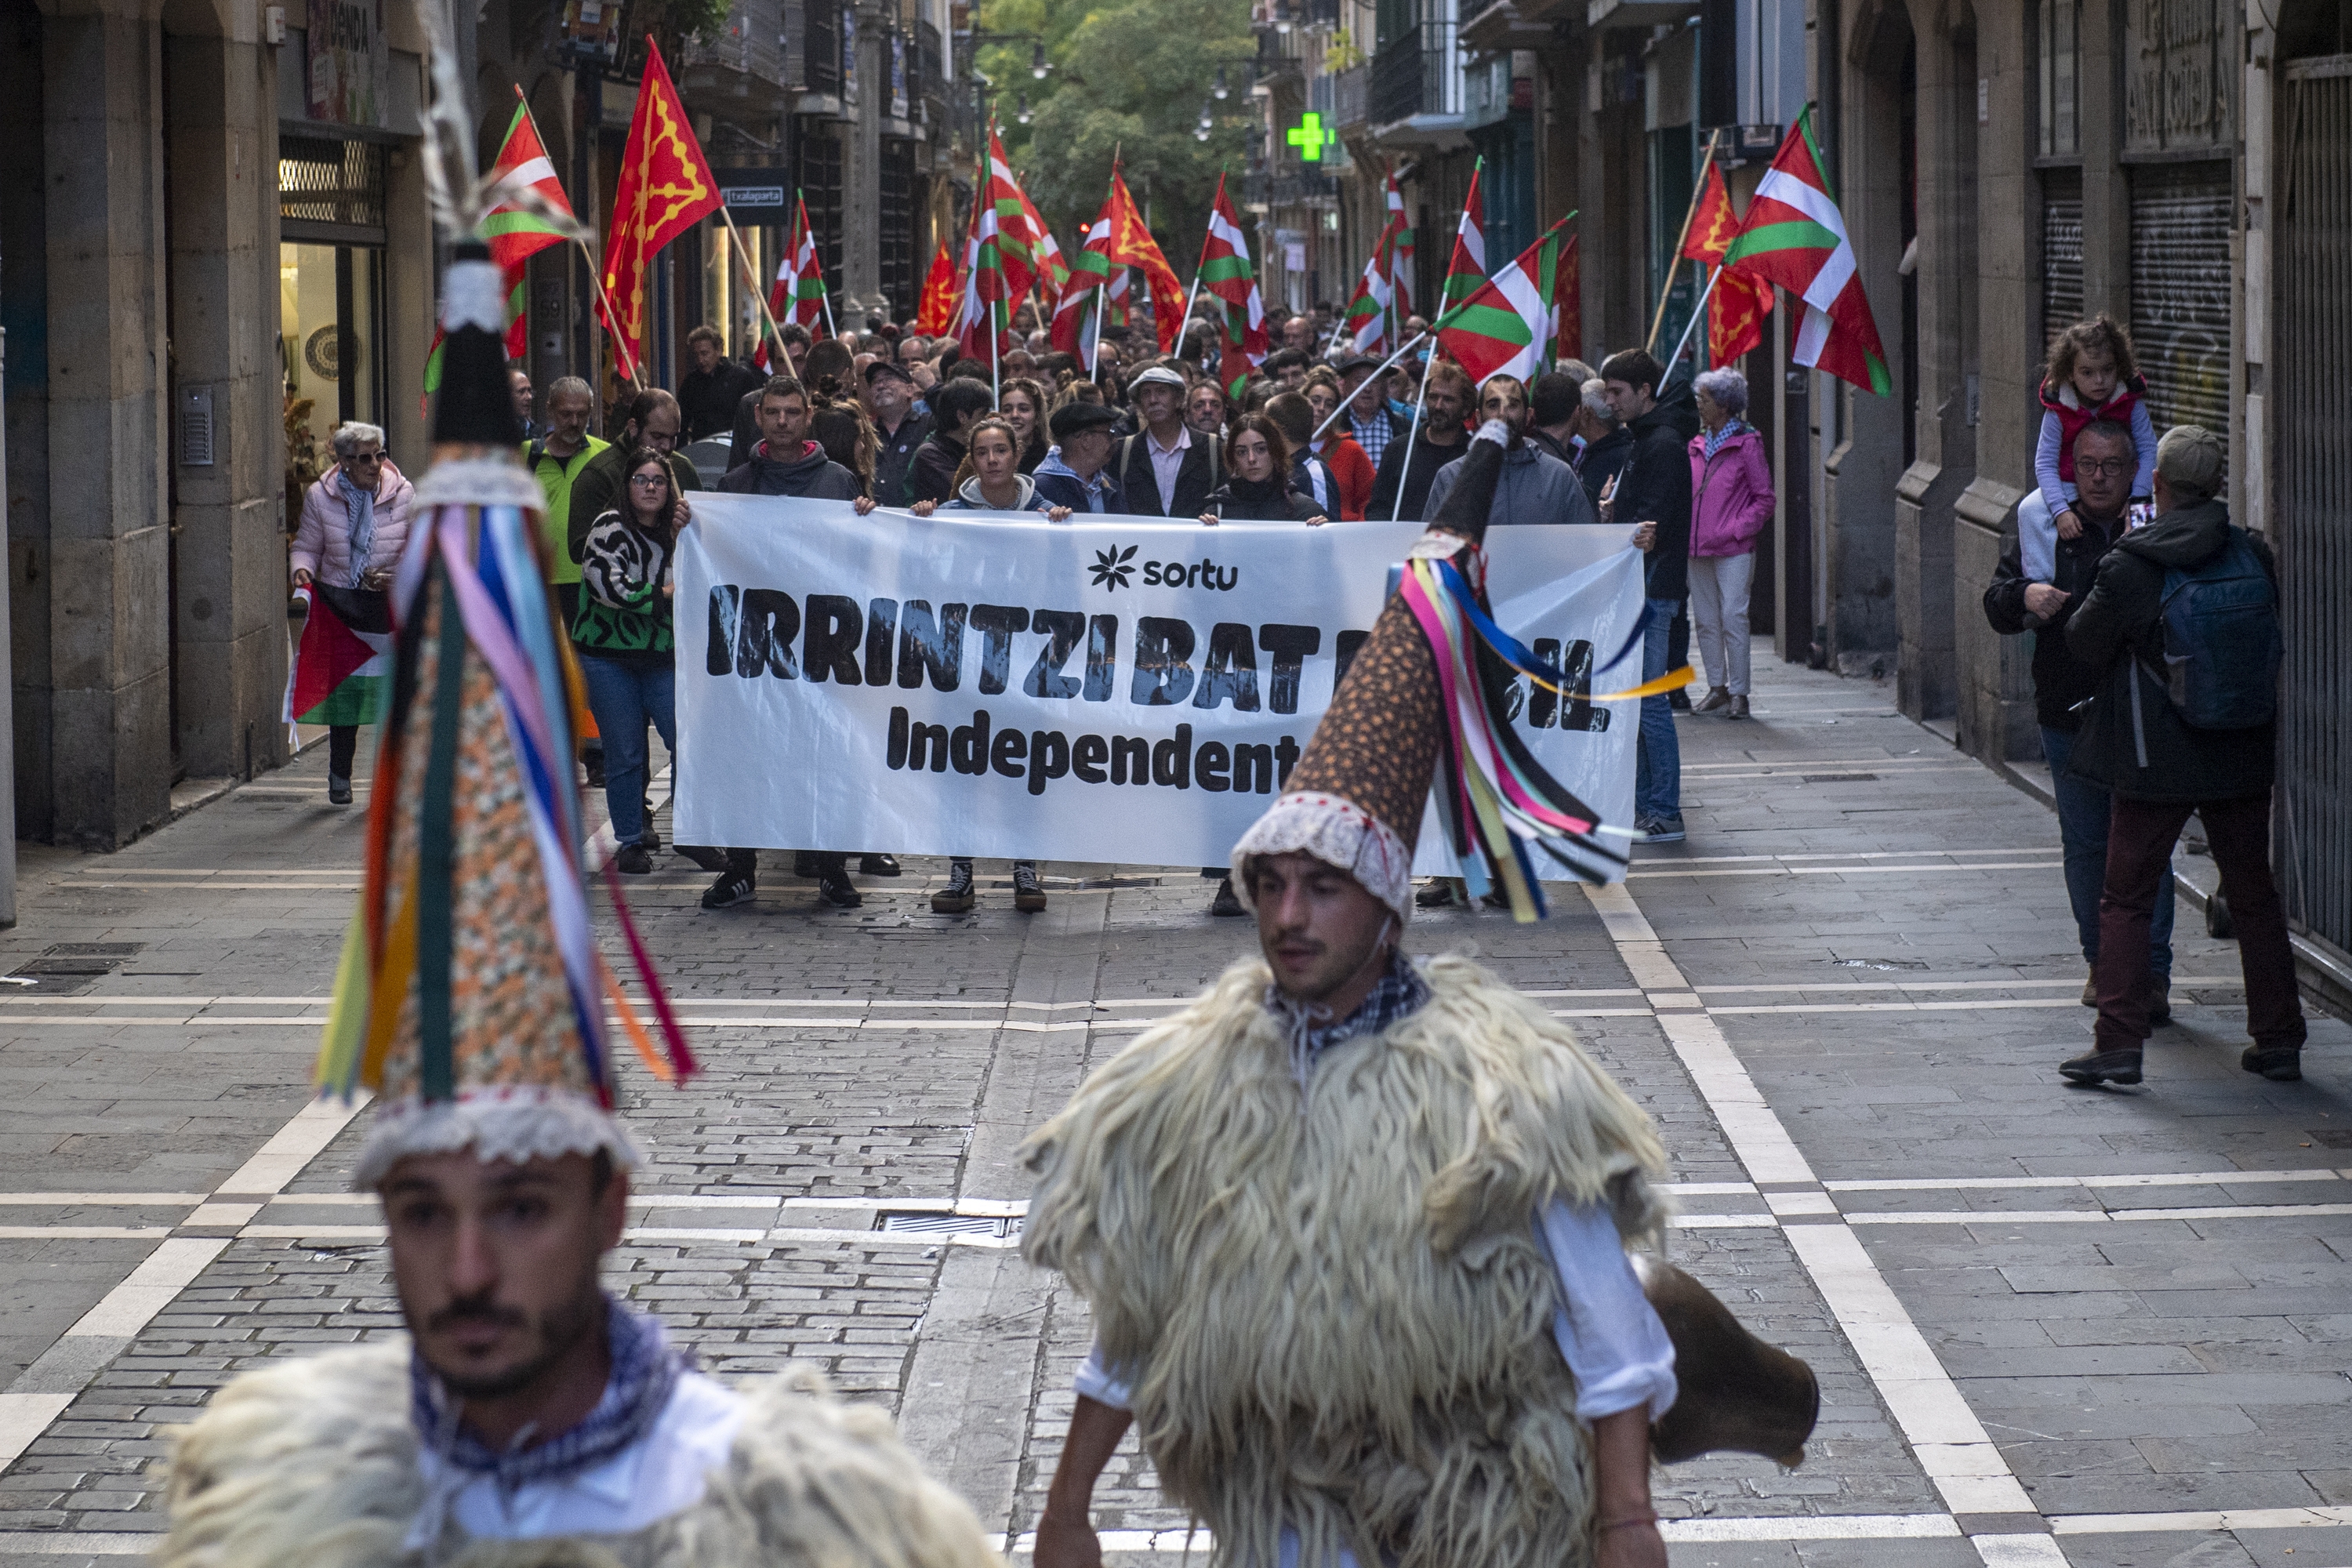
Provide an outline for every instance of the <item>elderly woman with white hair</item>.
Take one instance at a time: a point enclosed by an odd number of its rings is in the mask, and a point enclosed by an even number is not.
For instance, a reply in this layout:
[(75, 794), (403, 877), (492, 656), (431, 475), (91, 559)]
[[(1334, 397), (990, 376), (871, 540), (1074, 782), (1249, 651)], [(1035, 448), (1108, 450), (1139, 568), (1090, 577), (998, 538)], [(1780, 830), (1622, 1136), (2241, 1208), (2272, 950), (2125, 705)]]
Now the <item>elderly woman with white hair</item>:
[[(388, 584), (410, 529), (414, 487), (384, 452), (384, 431), (371, 423), (345, 422), (330, 437), (337, 463), (307, 491), (289, 560), (296, 588), (318, 584), (383, 601), (383, 622), (389, 624)], [(359, 723), (331, 723), (328, 781), (330, 804), (349, 805)]]
[(1710, 689), (1694, 711), (1719, 711), (1728, 720), (1749, 718), (1749, 605), (1756, 543), (1775, 508), (1773, 487), (1761, 435), (1745, 421), (1748, 387), (1739, 372), (1717, 368), (1698, 374), (1694, 386), (1703, 430), (1689, 441), (1693, 498), (1688, 563), (1689, 608)]

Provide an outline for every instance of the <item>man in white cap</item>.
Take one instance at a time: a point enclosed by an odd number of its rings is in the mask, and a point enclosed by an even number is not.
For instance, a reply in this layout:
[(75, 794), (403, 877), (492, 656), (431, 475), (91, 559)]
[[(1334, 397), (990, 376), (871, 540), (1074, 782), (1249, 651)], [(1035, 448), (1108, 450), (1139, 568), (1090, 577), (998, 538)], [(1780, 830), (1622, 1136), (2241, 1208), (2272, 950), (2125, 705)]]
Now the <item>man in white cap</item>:
[(1112, 459), (1114, 477), (1125, 495), (1130, 513), (1190, 519), (1200, 516), (1207, 498), (1223, 479), (1221, 437), (1195, 436), (1183, 418), (1188, 385), (1184, 374), (1164, 363), (1149, 365), (1128, 382), (1128, 396), (1143, 428), (1121, 442)]

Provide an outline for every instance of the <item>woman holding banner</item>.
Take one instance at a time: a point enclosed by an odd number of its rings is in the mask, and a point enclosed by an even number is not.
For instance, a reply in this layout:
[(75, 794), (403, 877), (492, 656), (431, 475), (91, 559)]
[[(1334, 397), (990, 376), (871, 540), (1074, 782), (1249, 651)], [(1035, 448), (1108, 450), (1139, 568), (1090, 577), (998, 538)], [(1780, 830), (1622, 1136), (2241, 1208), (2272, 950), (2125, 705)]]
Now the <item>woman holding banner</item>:
[(1298, 521), (1315, 527), (1329, 521), (1320, 505), (1290, 485), (1291, 466), (1287, 441), (1277, 423), (1264, 414), (1246, 415), (1234, 423), (1226, 451), (1229, 477), (1210, 495), (1199, 521), (1211, 527), (1224, 521)]
[(605, 794), (614, 835), (620, 847), (613, 863), (623, 874), (650, 873), (650, 850), (658, 846), (646, 819), (647, 724), (656, 730), (673, 756), (676, 751), (674, 640), (670, 571), (676, 539), (677, 492), (662, 453), (640, 447), (628, 456), (623, 506), (604, 511), (592, 526), (582, 552), (582, 598), (569, 632), (582, 664), (592, 710), (605, 744)]

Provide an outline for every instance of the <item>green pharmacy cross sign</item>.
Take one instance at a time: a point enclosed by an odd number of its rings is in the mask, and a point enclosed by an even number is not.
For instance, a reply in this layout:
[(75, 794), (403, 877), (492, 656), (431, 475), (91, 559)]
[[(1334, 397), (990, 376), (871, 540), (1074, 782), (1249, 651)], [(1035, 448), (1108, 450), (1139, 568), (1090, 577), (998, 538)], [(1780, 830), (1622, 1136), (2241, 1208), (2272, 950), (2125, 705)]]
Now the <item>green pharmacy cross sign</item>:
[(1322, 160), (1325, 148), (1336, 141), (1336, 132), (1323, 125), (1319, 113), (1310, 111), (1305, 114), (1300, 124), (1286, 133), (1286, 142), (1297, 149), (1299, 157), (1305, 162), (1318, 162)]

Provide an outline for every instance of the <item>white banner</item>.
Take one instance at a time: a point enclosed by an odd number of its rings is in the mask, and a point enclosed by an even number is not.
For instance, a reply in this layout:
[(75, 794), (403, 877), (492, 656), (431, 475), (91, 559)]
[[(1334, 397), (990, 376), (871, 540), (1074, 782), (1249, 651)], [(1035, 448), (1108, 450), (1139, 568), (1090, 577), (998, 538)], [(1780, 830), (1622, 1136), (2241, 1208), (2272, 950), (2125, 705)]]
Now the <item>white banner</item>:
[[(1422, 531), (1420, 523), (1223, 524), (1118, 517), (1050, 523), (1038, 514), (853, 512), (847, 503), (699, 494), (676, 563), (677, 763), (676, 837), (686, 843), (1198, 867), (1217, 864), (1277, 794), (1384, 601), (1391, 570)], [(1626, 645), (1643, 606), (1641, 562), (1614, 526), (1496, 528), (1487, 542), (1498, 622), (1543, 657), (1565, 661), (1572, 688)], [(1522, 683), (1515, 720), (1534, 755), (1608, 824), (1631, 823), (1637, 704), (1565, 704)], [(1604, 691), (1639, 682), (1639, 650), (1591, 679)], [(1434, 873), (1453, 868), (1442, 837), (1425, 826), (1417, 868)]]

